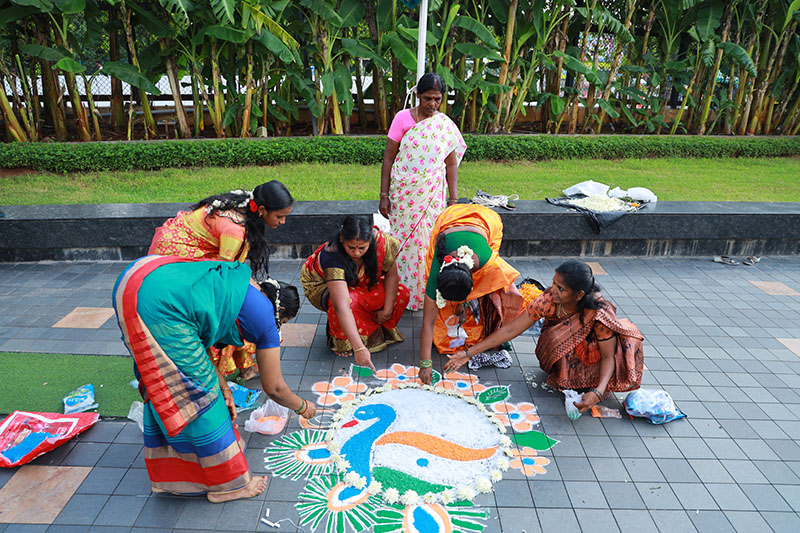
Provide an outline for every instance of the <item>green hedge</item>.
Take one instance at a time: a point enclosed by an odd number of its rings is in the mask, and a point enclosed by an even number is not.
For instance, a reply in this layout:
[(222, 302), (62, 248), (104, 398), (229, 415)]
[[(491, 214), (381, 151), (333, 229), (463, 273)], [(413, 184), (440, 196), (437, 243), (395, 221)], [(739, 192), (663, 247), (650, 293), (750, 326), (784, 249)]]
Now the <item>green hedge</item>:
[[(185, 140), (138, 142), (0, 144), (0, 168), (28, 168), (42, 171), (63, 172), (151, 169), (187, 166), (217, 166), (226, 167), (306, 162), (372, 164), (381, 162), (385, 145), (385, 137), (309, 137), (262, 139)], [(486, 136), (466, 135), (467, 150), (465, 160), (535, 160), (581, 158), (612, 159), (658, 157), (710, 158), (725, 157), (783, 157), (800, 155), (800, 137), (738, 137), (652, 136), (566, 136), (530, 135)]]

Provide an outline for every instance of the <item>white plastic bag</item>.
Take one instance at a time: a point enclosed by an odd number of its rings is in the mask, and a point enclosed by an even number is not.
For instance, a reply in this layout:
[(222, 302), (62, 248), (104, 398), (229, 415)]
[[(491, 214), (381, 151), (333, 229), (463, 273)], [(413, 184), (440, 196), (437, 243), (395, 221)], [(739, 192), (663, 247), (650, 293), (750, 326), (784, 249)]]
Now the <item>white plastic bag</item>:
[(373, 213), (373, 225), (383, 232), (390, 232), (390, 221), (379, 213)]
[(93, 384), (87, 384), (73, 391), (63, 398), (64, 408), (64, 413), (68, 414), (84, 412), (88, 410), (95, 409), (99, 406), (95, 401), (95, 393)]
[(572, 196), (581, 194), (587, 196), (599, 195), (603, 196), (607, 194), (610, 187), (601, 183), (595, 182), (592, 180), (588, 180), (572, 186), (562, 191), (565, 196)]
[(143, 403), (139, 401), (132, 402), (127, 418), (136, 422), (141, 432), (143, 432)]
[(579, 410), (574, 404), (577, 403), (581, 403), (582, 395), (575, 391), (570, 389), (563, 390), (565, 397), (565, 407), (567, 415), (571, 420), (577, 420), (582, 414)]
[(686, 416), (681, 410), (676, 407), (669, 393), (663, 390), (657, 390), (639, 389), (628, 394), (623, 403), (627, 413), (632, 416), (647, 418), (650, 423), (655, 424), (663, 424)]
[(633, 187), (628, 189), (627, 194), (632, 200), (634, 200), (652, 203), (657, 203), (657, 197), (650, 189), (643, 187)]
[(280, 405), (270, 399), (265, 403), (251, 412), (249, 419), (245, 421), (244, 427), (246, 431), (272, 435), (280, 433), (286, 425), (289, 415), (289, 409)]

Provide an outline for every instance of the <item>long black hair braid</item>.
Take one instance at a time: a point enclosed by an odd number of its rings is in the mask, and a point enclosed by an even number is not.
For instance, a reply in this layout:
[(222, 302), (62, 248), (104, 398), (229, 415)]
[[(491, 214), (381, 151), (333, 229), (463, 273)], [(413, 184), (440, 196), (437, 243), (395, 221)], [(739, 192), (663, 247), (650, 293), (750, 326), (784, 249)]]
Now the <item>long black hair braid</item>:
[(258, 207), (263, 206), (268, 212), (287, 208), (293, 205), (294, 199), (284, 184), (277, 180), (273, 180), (256, 187), (252, 192), (237, 190), (208, 197), (191, 206), (192, 211), (204, 207), (207, 212), (206, 216), (216, 216), (218, 212), (223, 211), (234, 210), (245, 216), (244, 225), (246, 238), (250, 248), (248, 258), (255, 279), (261, 279), (268, 276), (270, 249), (265, 237), (266, 225), (258, 212)]
[(372, 230), (372, 224), (369, 217), (348, 215), (344, 220), (338, 233), (328, 241), (329, 247), (335, 250), (344, 267), (346, 283), (350, 286), (355, 286), (359, 283), (356, 265), (344, 249), (343, 241), (347, 241), (356, 239), (370, 243), (368, 250), (362, 257), (370, 288), (377, 283), (379, 276), (379, 268), (377, 262), (377, 253), (375, 240)]

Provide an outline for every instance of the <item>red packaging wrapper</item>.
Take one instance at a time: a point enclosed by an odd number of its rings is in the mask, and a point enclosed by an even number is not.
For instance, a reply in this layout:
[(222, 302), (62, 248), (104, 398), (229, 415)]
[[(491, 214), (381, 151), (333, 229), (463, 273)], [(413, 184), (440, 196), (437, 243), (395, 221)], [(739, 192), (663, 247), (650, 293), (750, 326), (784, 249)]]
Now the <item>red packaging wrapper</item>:
[(67, 414), (15, 411), (0, 423), (0, 467), (14, 467), (25, 464), (59, 446), (74, 436), (84, 431), (96, 423), (100, 416), (96, 413), (83, 413)]

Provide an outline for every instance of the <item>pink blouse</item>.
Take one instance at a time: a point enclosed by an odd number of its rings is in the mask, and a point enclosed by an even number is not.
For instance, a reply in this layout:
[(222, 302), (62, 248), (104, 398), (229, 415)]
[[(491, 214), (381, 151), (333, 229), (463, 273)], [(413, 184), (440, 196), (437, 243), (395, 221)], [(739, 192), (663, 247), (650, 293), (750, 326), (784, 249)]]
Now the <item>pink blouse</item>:
[(388, 134), (388, 138), (396, 142), (400, 143), (402, 138), (406, 132), (416, 124), (416, 122), (413, 118), (410, 109), (405, 109), (396, 114), (391, 124)]

